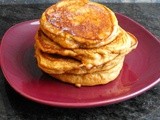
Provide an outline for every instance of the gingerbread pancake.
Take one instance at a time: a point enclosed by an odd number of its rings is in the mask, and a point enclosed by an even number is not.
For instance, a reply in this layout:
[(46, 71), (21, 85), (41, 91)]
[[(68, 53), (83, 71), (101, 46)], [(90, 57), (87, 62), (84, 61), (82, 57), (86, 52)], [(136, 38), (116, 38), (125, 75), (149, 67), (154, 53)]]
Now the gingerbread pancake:
[(123, 66), (123, 61), (122, 61), (117, 64), (117, 65), (112, 68), (108, 70), (100, 71), (92, 73), (82, 74), (77, 74), (79, 75), (75, 74), (54, 74), (50, 76), (52, 76), (64, 82), (68, 83), (73, 84), (79, 87), (84, 86), (90, 86), (99, 85), (106, 84), (114, 80), (119, 74)]
[(85, 0), (63, 0), (53, 5), (46, 10), (42, 15), (40, 22), (40, 26), (42, 30), (44, 33), (58, 44), (64, 48), (93, 48), (102, 46), (112, 41), (118, 34), (119, 28), (117, 19), (114, 13), (108, 8), (100, 4), (93, 2), (92, 2)]
[(109, 61), (113, 59), (120, 54), (124, 54), (128, 53), (131, 49), (133, 42), (132, 44), (132, 39), (125, 31), (121, 29), (121, 31), (119, 35), (110, 43), (104, 46), (98, 48), (90, 49), (67, 49), (63, 48), (55, 43), (55, 42), (50, 39), (40, 30), (38, 32), (35, 39), (37, 44), (42, 51), (45, 52), (53, 54), (59, 54), (63, 56), (67, 56), (72, 57), (80, 61), (87, 66), (89, 65), (92, 66), (96, 65), (100, 65)]
[(136, 37), (119, 26), (117, 19), (113, 11), (103, 5), (93, 2), (86, 0), (61, 0), (44, 11), (41, 17), (40, 22), (40, 26), (35, 36), (35, 57), (37, 60), (37, 64), (40, 69), (52, 76), (64, 82), (74, 84), (77, 86), (91, 86), (103, 84), (107, 84), (109, 82), (114, 80), (119, 74), (122, 68), (125, 57), (128, 54), (137, 47), (138, 43)]
[(91, 73), (103, 70), (108, 70), (112, 68), (118, 64), (119, 62), (123, 61), (124, 57), (124, 55), (120, 55), (115, 58), (114, 59), (103, 64), (98, 66), (94, 66), (91, 68), (86, 67), (85, 65), (75, 59), (70, 57), (66, 57), (56, 54), (51, 54), (45, 53), (36, 48), (36, 53), (35, 55), (37, 59), (38, 65), (42, 70), (49, 74), (60, 74), (65, 73), (80, 74)]

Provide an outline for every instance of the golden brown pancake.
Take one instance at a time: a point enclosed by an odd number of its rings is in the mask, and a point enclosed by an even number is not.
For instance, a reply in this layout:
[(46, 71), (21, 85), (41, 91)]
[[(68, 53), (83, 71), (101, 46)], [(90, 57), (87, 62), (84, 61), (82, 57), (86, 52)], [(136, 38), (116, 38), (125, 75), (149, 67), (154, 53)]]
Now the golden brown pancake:
[(108, 70), (104, 71), (99, 71), (97, 72), (77, 75), (78, 74), (53, 74), (52, 76), (64, 82), (65, 82), (69, 83), (74, 84), (79, 87), (84, 86), (92, 86), (97, 85), (106, 84), (112, 81), (117, 77), (120, 72), (120, 69), (121, 71), (123, 65), (123, 61), (121, 62), (120, 62), (114, 67)]
[(107, 62), (103, 64), (98, 66), (94, 66), (91, 68), (89, 68), (82, 64), (81, 62), (74, 59), (70, 57), (59, 56), (56, 54), (52, 54), (45, 53), (41, 51), (38, 49), (36, 49), (36, 55), (35, 53), (38, 62), (38, 66), (44, 71), (49, 74), (58, 74), (67, 73), (78, 74), (91, 73), (104, 70), (108, 70), (112, 68), (118, 64), (119, 62), (123, 61), (124, 57), (124, 55), (120, 55), (118, 56), (113, 60)]
[(89, 66), (100, 65), (109, 61), (113, 59), (120, 54), (125, 54), (129, 52), (131, 47), (133, 43), (132, 44), (132, 39), (125, 31), (121, 29), (121, 30), (120, 34), (116, 37), (114, 41), (104, 46), (98, 48), (92, 49), (65, 49), (56, 44), (55, 42), (51, 40), (46, 36), (45, 36), (41, 30), (39, 30), (36, 36), (36, 40), (37, 44), (42, 51), (45, 52), (55, 54), (59, 54), (63, 56), (69, 56), (74, 58), (80, 61), (87, 66)]
[(85, 66), (89, 66), (100, 65), (113, 59), (117, 56), (119, 55), (115, 53), (112, 54), (112, 52), (108, 50), (103, 47), (102, 48), (90, 49), (65, 49), (61, 47), (52, 41), (48, 39), (43, 34), (41, 37), (36, 36), (36, 42), (39, 48), (44, 52), (54, 54), (59, 54), (63, 56), (67, 56), (72, 57), (78, 60), (79, 61), (81, 61)]
[(74, 84), (77, 86), (92, 86), (96, 85), (105, 84), (115, 79), (119, 74), (122, 68), (125, 57), (130, 52), (137, 47), (138, 42), (135, 36), (128, 32), (122, 29), (118, 24), (117, 18), (114, 13), (108, 8), (100, 4), (86, 0), (61, 0), (44, 11), (40, 20), (40, 27), (35, 36), (35, 56), (37, 60), (38, 67), (50, 75), (64, 82)]
[(63, 47), (66, 48), (93, 48), (102, 46), (112, 41), (118, 34), (118, 29), (119, 29), (117, 20), (114, 13), (108, 8), (100, 4), (94, 2), (79, 0), (78, 1), (74, 0), (65, 0), (57, 3), (58, 4), (53, 5), (46, 10), (42, 15), (40, 22), (40, 26), (43, 32), (58, 44)]

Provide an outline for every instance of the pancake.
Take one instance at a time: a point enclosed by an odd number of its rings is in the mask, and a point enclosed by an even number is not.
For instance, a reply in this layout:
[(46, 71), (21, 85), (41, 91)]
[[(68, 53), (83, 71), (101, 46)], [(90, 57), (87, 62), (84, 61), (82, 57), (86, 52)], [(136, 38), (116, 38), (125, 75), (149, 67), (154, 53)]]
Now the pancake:
[(102, 46), (112, 41), (118, 34), (119, 29), (118, 24), (118, 22), (114, 13), (108, 8), (100, 4), (94, 2), (79, 0), (78, 1), (74, 0), (65, 0), (57, 3), (48, 8), (42, 15), (41, 19), (40, 20), (40, 26), (43, 32), (55, 42), (64, 48), (93, 48)]
[(117, 19), (113, 11), (112, 11), (107, 7), (103, 5), (93, 2), (86, 0), (61, 0), (44, 11), (41, 17), (40, 21), (40, 25), (38, 30), (35, 36), (35, 59), (36, 57), (38, 67), (45, 72), (61, 81), (76, 85), (77, 86), (92, 86), (97, 85), (106, 84), (114, 80), (119, 74), (123, 66), (124, 60), (126, 55), (136, 48), (138, 44), (137, 38), (132, 34), (126, 31), (118, 25)]
[(80, 61), (87, 66), (89, 66), (100, 65), (109, 61), (113, 59), (120, 54), (125, 54), (129, 52), (132, 44), (133, 44), (132, 41), (133, 41), (131, 37), (122, 29), (121, 30), (120, 34), (116, 37), (114, 41), (104, 46), (98, 48), (92, 49), (65, 49), (61, 47), (51, 40), (46, 36), (44, 34), (41, 30), (39, 30), (36, 36), (36, 42), (40, 49), (44, 52), (55, 54), (59, 54), (63, 56), (69, 56), (74, 58)]
[(68, 83), (73, 84), (79, 87), (84, 86), (92, 86), (106, 84), (116, 79), (119, 74), (123, 66), (123, 61), (121, 61), (121, 62), (111, 69), (109, 70), (104, 71), (100, 71), (92, 73), (84, 74), (76, 75), (78, 74), (54, 74), (50, 76), (52, 76), (64, 82)]
[(91, 73), (103, 70), (108, 70), (112, 68), (119, 63), (119, 62), (124, 60), (124, 56), (122, 55), (117, 56), (114, 60), (108, 61), (109, 62), (102, 64), (104, 65), (95, 66), (91, 68), (90, 69), (81, 63), (81, 62), (74, 59), (70, 57), (58, 56), (57, 54), (53, 55), (42, 52), (38, 49), (36, 49), (36, 53), (35, 54), (38, 62), (38, 66), (44, 71), (49, 74), (58, 74), (67, 73), (78, 74)]
[(117, 56), (119, 55), (117, 54), (112, 54), (111, 51), (107, 50), (107, 49), (105, 50), (104, 48), (90, 49), (65, 49), (59, 46), (55, 43), (43, 35), (41, 36), (42, 35), (38, 36), (40, 37), (36, 36), (36, 42), (38, 47), (44, 52), (54, 54), (59, 54), (63, 56), (67, 56), (72, 57), (78, 60), (79, 61), (80, 61), (86, 66), (91, 66), (91, 67), (95, 65), (100, 65), (113, 59)]

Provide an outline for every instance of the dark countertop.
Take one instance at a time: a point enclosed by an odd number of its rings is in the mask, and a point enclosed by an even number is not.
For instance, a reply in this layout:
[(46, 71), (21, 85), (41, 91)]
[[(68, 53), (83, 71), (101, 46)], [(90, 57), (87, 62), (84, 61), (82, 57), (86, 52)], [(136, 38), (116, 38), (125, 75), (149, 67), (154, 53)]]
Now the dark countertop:
[[(136, 97), (126, 101), (117, 104), (106, 106), (94, 108), (77, 109), (65, 108), (60, 108), (52, 107), (33, 102), (21, 96), (10, 87), (6, 81), (3, 75), (2, 71), (0, 71), (0, 120), (45, 120), (43, 119), (52, 120), (52, 119), (59, 120), (70, 120), (74, 119), (87, 120), (106, 120), (104, 119), (111, 120), (160, 120), (160, 113), (159, 115), (160, 107), (160, 84), (156, 85), (156, 86), (144, 93)], [(150, 4), (144, 3), (132, 4), (108, 3), (107, 6), (111, 8), (113, 11), (121, 13), (128, 16), (141, 24), (145, 27), (156, 36), (160, 37), (160, 4)], [(20, 22), (28, 20), (40, 18), (41, 14), (50, 4), (34, 4), (24, 5), (0, 5), (0, 27), (1, 25), (0, 34), (1, 38), (6, 30), (13, 25)]]

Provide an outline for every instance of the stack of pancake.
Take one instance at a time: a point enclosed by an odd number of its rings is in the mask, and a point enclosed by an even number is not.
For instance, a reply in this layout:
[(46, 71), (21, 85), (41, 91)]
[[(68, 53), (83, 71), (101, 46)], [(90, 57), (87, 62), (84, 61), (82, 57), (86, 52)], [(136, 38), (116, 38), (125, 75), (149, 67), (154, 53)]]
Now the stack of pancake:
[(45, 10), (40, 20), (40, 26), (35, 37), (36, 41), (35, 46), (35, 54), (39, 68), (43, 69), (42, 70), (55, 78), (68, 83), (74, 84), (77, 86), (91, 86), (96, 85), (105, 84), (115, 79), (119, 74), (122, 68), (125, 56), (131, 51), (136, 48), (138, 42), (136, 38), (132, 34), (127, 32), (121, 28), (118, 24), (117, 18), (114, 13), (110, 9), (103, 5), (93, 2), (86, 0), (62, 0)]

